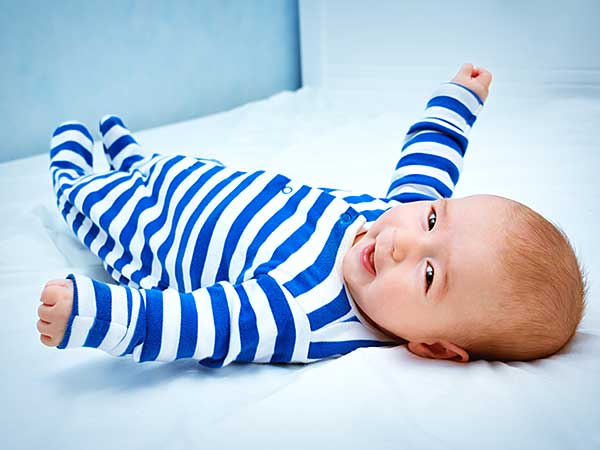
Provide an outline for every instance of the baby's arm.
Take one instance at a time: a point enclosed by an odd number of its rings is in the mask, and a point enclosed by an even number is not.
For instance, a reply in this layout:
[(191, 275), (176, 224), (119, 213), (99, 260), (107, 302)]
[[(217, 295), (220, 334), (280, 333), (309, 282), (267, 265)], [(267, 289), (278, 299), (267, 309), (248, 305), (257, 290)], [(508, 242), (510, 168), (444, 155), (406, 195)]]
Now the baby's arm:
[(74, 284), (73, 306), (62, 341), (58, 348), (94, 347), (116, 356), (132, 354), (134, 361), (170, 361), (182, 358), (194, 358), (209, 367), (220, 367), (233, 361), (278, 362), (290, 362), (297, 358), (295, 350), (304, 346), (296, 344), (308, 340), (309, 328), (306, 315), (296, 302), (289, 299), (290, 294), (280, 287), (272, 277), (263, 275), (236, 285), (223, 282), (188, 293), (181, 293), (173, 289), (162, 290), (138, 290), (123, 286), (110, 285), (79, 275), (68, 275)]
[(435, 91), (426, 108), (424, 118), (411, 126), (405, 138), (400, 158), (395, 170), (386, 198), (394, 199), (403, 202), (434, 199), (452, 196), (463, 165), (463, 160), (468, 144), (468, 138), (471, 128), (483, 106), (483, 102), (487, 97), (492, 75), (486, 70), (481, 68), (475, 68), (470, 64), (464, 64), (451, 82), (442, 85)]

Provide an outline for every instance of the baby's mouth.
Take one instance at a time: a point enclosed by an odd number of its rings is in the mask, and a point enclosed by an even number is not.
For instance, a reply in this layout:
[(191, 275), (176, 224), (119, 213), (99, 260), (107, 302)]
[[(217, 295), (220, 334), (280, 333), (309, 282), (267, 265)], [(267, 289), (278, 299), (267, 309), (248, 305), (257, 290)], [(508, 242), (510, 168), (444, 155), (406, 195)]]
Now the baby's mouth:
[(375, 263), (374, 259), (375, 253), (375, 244), (371, 244), (363, 249), (361, 253), (361, 262), (365, 269), (374, 276), (376, 275)]

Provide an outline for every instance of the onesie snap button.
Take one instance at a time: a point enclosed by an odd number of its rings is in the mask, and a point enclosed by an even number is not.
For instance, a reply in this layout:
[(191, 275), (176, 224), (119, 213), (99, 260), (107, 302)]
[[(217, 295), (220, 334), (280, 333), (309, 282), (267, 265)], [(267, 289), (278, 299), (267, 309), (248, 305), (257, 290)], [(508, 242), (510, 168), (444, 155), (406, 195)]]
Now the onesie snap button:
[(343, 213), (340, 218), (340, 222), (344, 224), (351, 222), (352, 218), (350, 214), (346, 213)]
[(287, 194), (291, 193), (293, 189), (289, 186), (285, 186), (281, 191), (282, 193)]

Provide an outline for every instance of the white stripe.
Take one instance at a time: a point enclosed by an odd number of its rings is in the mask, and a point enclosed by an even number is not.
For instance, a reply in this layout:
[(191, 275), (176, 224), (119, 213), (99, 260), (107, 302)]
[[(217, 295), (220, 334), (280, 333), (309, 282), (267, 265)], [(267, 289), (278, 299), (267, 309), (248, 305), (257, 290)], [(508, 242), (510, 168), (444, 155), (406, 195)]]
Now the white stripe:
[(78, 348), (83, 346), (86, 340), (90, 330), (94, 323), (94, 318), (89, 317), (85, 317), (75, 316), (72, 323), (71, 333), (66, 348)]
[(85, 342), (95, 319), (96, 311), (95, 295), (91, 279), (84, 277), (75, 276), (77, 292), (77, 316), (75, 316), (72, 323), (71, 333), (69, 340), (68, 347), (81, 347)]
[(375, 340), (380, 341), (393, 342), (393, 339), (386, 336), (380, 333), (375, 333), (371, 331), (361, 323), (356, 321), (344, 322), (340, 321), (312, 332), (311, 342), (338, 342), (358, 340)]
[(239, 356), (241, 348), (241, 341), (239, 325), (240, 303), (240, 299), (232, 285), (228, 283), (221, 283), (222, 287), (223, 287), (227, 298), (230, 321), (230, 336), (228, 352), (223, 362), (223, 365), (227, 365), (233, 361)]
[(388, 195), (388, 197), (396, 196), (402, 193), (418, 193), (430, 196), (437, 199), (442, 198), (441, 194), (434, 189), (428, 186), (419, 184), (404, 184), (391, 191)]
[(403, 177), (410, 175), (423, 175), (435, 178), (446, 186), (449, 190), (453, 191), (455, 186), (447, 172), (434, 167), (421, 165), (411, 165), (407, 166), (402, 166), (393, 172), (391, 184)]
[(425, 109), (425, 116), (430, 117), (428, 116), (438, 117), (442, 118), (447, 121), (459, 128), (459, 131), (453, 127), (442, 121), (436, 120), (432, 120), (428, 118), (423, 120), (434, 122), (439, 124), (451, 130), (460, 134), (470, 131), (470, 127), (466, 121), (461, 115), (454, 111), (444, 107), (436, 106)]
[(53, 149), (58, 146), (68, 141), (73, 141), (77, 142), (87, 149), (90, 149), (92, 142), (85, 134), (78, 130), (69, 129), (64, 131), (57, 135), (52, 137), (50, 146), (52, 150)]
[(112, 354), (115, 348), (123, 339), (127, 331), (127, 316), (128, 314), (126, 290), (122, 286), (108, 285), (111, 297), (111, 318), (109, 328), (105, 337), (98, 348)]
[(131, 319), (125, 335), (121, 342), (114, 348), (112, 353), (115, 355), (121, 355), (127, 348), (131, 342), (135, 332), (136, 326), (138, 320), (141, 302), (143, 302), (143, 298), (138, 290), (131, 289), (132, 299), (132, 304)]
[(156, 360), (161, 361), (172, 361), (176, 358), (180, 338), (181, 318), (181, 306), (179, 294), (175, 289), (168, 289), (163, 292), (163, 306), (162, 329), (161, 344), (159, 353)]
[[(83, 156), (73, 151), (69, 150), (61, 150), (52, 158), (51, 162), (69, 162), (75, 165), (83, 170), (90, 170), (90, 166), (85, 160)], [(70, 173), (78, 178), (82, 176), (74, 169), (56, 168), (57, 171)], [(68, 179), (64, 182), (71, 183), (76, 182), (80, 180), (68, 180)]]
[(259, 338), (254, 361), (266, 363), (270, 362), (274, 352), (276, 339), (278, 334), (277, 328), (269, 302), (263, 290), (261, 289), (256, 280), (252, 280), (244, 284), (250, 303), (256, 315)]
[(215, 338), (215, 328), (212, 308), (210, 295), (206, 289), (203, 289), (193, 292), (198, 318), (198, 332), (195, 351), (193, 357), (195, 360), (201, 360), (211, 356), (214, 352)]
[(467, 107), (473, 115), (477, 115), (481, 110), (483, 106), (478, 101), (473, 94), (464, 88), (451, 83), (444, 83), (433, 93), (432, 98), (439, 96), (448, 96), (454, 98), (459, 101)]

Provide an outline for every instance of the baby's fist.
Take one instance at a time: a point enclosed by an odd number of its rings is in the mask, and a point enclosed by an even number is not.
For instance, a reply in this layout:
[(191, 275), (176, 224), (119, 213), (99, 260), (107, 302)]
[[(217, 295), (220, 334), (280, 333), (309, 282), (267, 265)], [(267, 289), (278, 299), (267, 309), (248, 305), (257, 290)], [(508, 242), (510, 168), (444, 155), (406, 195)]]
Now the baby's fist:
[(452, 81), (470, 89), (476, 93), (484, 102), (487, 98), (492, 78), (492, 74), (484, 68), (480, 67), (475, 67), (469, 63), (464, 63), (452, 80)]

